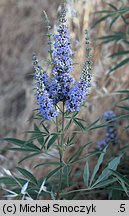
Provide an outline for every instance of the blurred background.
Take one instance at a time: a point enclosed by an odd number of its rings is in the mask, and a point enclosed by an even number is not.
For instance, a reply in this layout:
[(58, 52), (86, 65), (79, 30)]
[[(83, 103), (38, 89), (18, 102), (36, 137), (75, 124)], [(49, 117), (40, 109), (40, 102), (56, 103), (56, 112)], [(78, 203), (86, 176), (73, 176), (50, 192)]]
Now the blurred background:
[[(20, 139), (26, 139), (29, 135), (23, 132), (32, 129), (33, 123), (34, 109), (37, 107), (33, 90), (34, 84), (33, 77), (29, 75), (33, 72), (32, 65), (32, 53), (36, 52), (40, 60), (47, 59), (48, 51), (46, 34), (47, 30), (45, 22), (42, 15), (42, 11), (45, 10), (49, 18), (51, 26), (54, 29), (60, 8), (61, 0), (30, 0), (0, 0), (0, 45), (1, 49), (0, 58), (0, 137), (14, 137)], [(88, 122), (92, 122), (102, 115), (102, 113), (109, 110), (113, 110), (117, 114), (121, 114), (121, 110), (115, 108), (116, 102), (120, 99), (120, 95), (113, 94), (115, 91), (129, 88), (129, 66), (127, 65), (121, 68), (115, 73), (110, 74), (106, 73), (115, 65), (116, 60), (109, 58), (111, 54), (126, 47), (125, 44), (120, 41), (117, 45), (112, 42), (103, 44), (96, 40), (96, 37), (104, 36), (110, 32), (108, 26), (110, 19), (106, 20), (93, 28), (91, 28), (95, 22), (97, 18), (102, 16), (101, 14), (97, 15), (94, 12), (98, 10), (105, 10), (105, 0), (69, 0), (67, 5), (68, 13), (67, 19), (73, 47), (75, 51), (74, 61), (79, 63), (75, 69), (75, 76), (77, 80), (80, 76), (81, 66), (84, 59), (84, 37), (85, 39), (84, 30), (88, 28), (90, 31), (94, 57), (94, 67), (92, 79), (92, 85), (86, 108), (82, 110), (81, 114)], [(0, 157), (0, 165), (11, 170), (15, 164), (16, 165), (21, 154), (17, 153), (2, 151)], [(81, 144), (86, 143), (91, 137), (94, 142), (94, 146), (96, 146), (96, 142), (102, 138), (102, 130), (97, 130), (90, 133), (77, 138), (76, 142), (78, 149)], [(118, 20), (113, 28), (124, 32), (126, 31), (126, 27), (121, 20)], [(119, 132), (120, 138), (123, 142), (127, 140), (128, 134), (120, 131)], [(119, 121), (119, 125), (126, 124), (126, 118), (124, 122)], [(118, 6), (123, 3), (116, 0)], [(129, 5), (129, 1), (124, 0), (125, 4)], [(31, 166), (32, 161), (25, 165), (27, 166)], [(107, 2), (115, 2), (110, 0)], [(117, 60), (119, 63), (119, 58)]]

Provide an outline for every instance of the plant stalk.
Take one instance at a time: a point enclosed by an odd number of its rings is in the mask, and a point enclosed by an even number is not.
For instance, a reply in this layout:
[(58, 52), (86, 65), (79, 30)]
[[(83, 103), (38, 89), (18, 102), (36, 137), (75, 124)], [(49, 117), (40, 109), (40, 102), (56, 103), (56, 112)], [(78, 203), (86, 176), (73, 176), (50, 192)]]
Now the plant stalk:
[[(61, 139), (59, 143), (58, 141), (59, 152), (60, 162), (62, 165), (63, 161), (63, 152), (64, 138), (64, 103), (63, 101), (62, 115), (62, 128)], [(62, 187), (62, 180), (63, 170), (61, 167), (60, 171), (59, 184), (59, 186), (57, 196), (58, 199), (60, 199), (60, 195), (59, 195), (61, 191)], [(58, 129), (58, 126), (57, 127)]]

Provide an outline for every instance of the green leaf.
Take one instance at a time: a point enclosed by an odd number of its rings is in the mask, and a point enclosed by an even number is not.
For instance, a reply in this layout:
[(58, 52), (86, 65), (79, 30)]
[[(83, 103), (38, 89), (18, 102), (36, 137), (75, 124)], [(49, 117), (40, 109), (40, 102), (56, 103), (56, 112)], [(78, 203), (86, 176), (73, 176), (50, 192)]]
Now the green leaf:
[[(26, 180), (21, 178), (18, 178), (14, 177), (16, 178), (10, 177), (1, 177), (0, 180), (0, 184), (4, 184), (8, 186), (17, 186), (22, 185), (23, 186), (26, 182)], [(31, 183), (30, 186), (34, 187), (34, 184)]]
[(24, 145), (25, 150), (26, 148), (30, 149), (28, 148), (35, 150), (35, 151), (39, 151), (40, 153), (40, 148), (32, 143), (32, 142), (28, 143), (27, 143), (25, 147)]
[(55, 169), (49, 172), (46, 178), (46, 180), (47, 180), (54, 175), (61, 169), (62, 169), (62, 166), (60, 166)]
[(120, 184), (127, 195), (128, 197), (129, 195), (128, 194), (128, 190), (126, 186), (126, 184), (129, 188), (129, 180), (119, 173), (117, 171), (111, 170), (113, 173), (113, 174), (117, 179), (119, 183)]
[(106, 167), (98, 178), (96, 182), (91, 186), (93, 187), (97, 185), (97, 184), (108, 179), (112, 174), (111, 169), (115, 171), (117, 168), (120, 162), (122, 155), (121, 155), (117, 157), (116, 157), (110, 162), (109, 163), (107, 167)]
[(123, 109), (127, 111), (129, 111), (129, 107), (125, 106), (116, 106), (119, 108)]
[(4, 184), (8, 186), (10, 186), (8, 185), (14, 186), (18, 184), (15, 180), (14, 178), (10, 177), (0, 177), (0, 184)]
[(43, 122), (42, 121), (42, 125), (44, 129), (47, 133), (48, 135), (49, 133), (49, 131)]
[(76, 134), (74, 134), (69, 140), (69, 136), (66, 143), (66, 145), (67, 147), (72, 145), (73, 143), (74, 137), (75, 139)]
[(13, 144), (18, 146), (23, 147), (26, 142), (26, 141), (21, 140), (13, 138), (2, 138), (1, 141), (6, 141)]
[(65, 131), (67, 131), (69, 127), (70, 127), (72, 123), (72, 119), (71, 119), (66, 126), (64, 130)]
[(105, 147), (100, 155), (100, 157), (98, 159), (97, 163), (94, 168), (90, 181), (90, 187), (96, 175), (99, 170), (102, 163), (105, 155), (106, 153), (107, 147)]
[(96, 126), (97, 121), (98, 123), (100, 119), (96, 119), (98, 120), (93, 121), (95, 122), (89, 123), (87, 127), (85, 127), (85, 131), (87, 131), (91, 129), (95, 124)]
[(127, 13), (125, 12), (129, 11), (129, 7), (122, 7), (124, 8), (119, 8), (121, 9), (117, 10), (117, 12), (122, 13)]
[(9, 150), (12, 151), (25, 152), (38, 152), (33, 149), (29, 148), (0, 148), (1, 151), (5, 150), (5, 151)]
[(45, 146), (48, 141), (50, 137), (50, 135), (48, 135), (45, 140), (44, 143), (45, 144), (41, 147), (44, 148), (45, 148)]
[(57, 139), (58, 138), (58, 134), (54, 134), (48, 142), (47, 147), (48, 150), (54, 143)]
[(36, 124), (35, 122), (34, 124), (34, 128), (35, 132), (40, 134), (42, 136), (37, 137), (37, 139), (40, 145), (42, 146), (44, 142), (44, 137), (42, 133)]
[(72, 117), (73, 118), (75, 118), (78, 114), (78, 112), (75, 112)]
[[(129, 118), (129, 114), (123, 114), (122, 115), (118, 115), (112, 119), (115, 120), (126, 118), (124, 119)], [(109, 122), (110, 122), (110, 121), (109, 120)]]
[(104, 13), (110, 14), (111, 13), (112, 15), (112, 11), (108, 10), (102, 10), (100, 11), (96, 11), (95, 14), (98, 14), (101, 13), (99, 14)]
[(99, 40), (103, 40), (103, 43), (108, 43), (114, 41), (119, 42), (117, 41), (124, 40), (125, 40), (126, 37), (124, 32), (113, 32), (115, 33), (111, 35), (107, 35), (102, 37), (96, 38)]
[(29, 182), (31, 182), (37, 186), (38, 184), (38, 183), (36, 179), (32, 173), (25, 169), (24, 168), (16, 167), (17, 170), (24, 176), (28, 179), (31, 181)]
[(126, 19), (122, 14), (121, 16), (122, 21), (123, 19), (124, 24), (128, 25), (129, 24)]
[(76, 117), (75, 119), (79, 121), (81, 121), (87, 123), (86, 120)]
[(129, 90), (127, 89), (122, 90), (117, 91), (115, 92), (122, 93), (129, 94)]
[(90, 143), (86, 144), (78, 149), (70, 158), (68, 161), (68, 163), (72, 163), (74, 159), (78, 157), (82, 151), (90, 145), (91, 145), (91, 141)]
[(129, 97), (125, 97), (127, 98), (124, 98), (118, 101), (119, 102), (121, 102), (129, 100)]
[(97, 184), (97, 185), (93, 187), (93, 189), (102, 188), (104, 188), (113, 183), (116, 182), (116, 178), (112, 178), (114, 179), (109, 179), (101, 182)]
[(117, 9), (114, 5), (110, 3), (106, 3), (107, 5), (116, 11), (117, 11)]
[(82, 157), (77, 160), (78, 159), (76, 159), (69, 163), (72, 164), (77, 163), (87, 159), (90, 157), (97, 155), (97, 154), (101, 152), (99, 151), (94, 151), (90, 153), (85, 156)]
[(121, 56), (129, 54), (129, 50), (123, 50), (125, 51), (121, 51), (114, 53), (108, 57), (112, 57), (113, 58), (114, 57)]
[(45, 162), (38, 164), (33, 167), (36, 168), (42, 166), (62, 166), (63, 164), (64, 163), (56, 162)]
[(108, 126), (108, 122), (104, 123), (103, 123), (96, 126), (90, 128), (90, 130), (92, 130), (100, 128), (107, 127)]
[(24, 151), (32, 151), (30, 150), (34, 151), (32, 150), (36, 151), (40, 151), (40, 148), (39, 148), (30, 141), (31, 140), (25, 141), (13, 138), (5, 138), (1, 140), (7, 141), (11, 143), (20, 147), (22, 148), (4, 148), (5, 150), (9, 150)]
[(109, 14), (107, 15), (106, 15), (97, 20), (94, 24), (92, 28), (93, 28), (101, 22), (105, 21), (108, 17), (112, 16), (113, 15)]
[(125, 130), (129, 129), (129, 125), (125, 127)]
[(37, 152), (35, 153), (34, 153), (24, 157), (18, 162), (19, 164), (25, 160), (29, 159), (40, 154), (41, 153)]
[(113, 25), (117, 20), (119, 17), (120, 16), (117, 16), (113, 18), (110, 24), (109, 28), (111, 29)]
[[(100, 11), (96, 11), (95, 14), (107, 13), (108, 14), (114, 14), (114, 11), (106, 10), (102, 10)], [(115, 13), (116, 13), (116, 12), (115, 11)]]
[(112, 174), (118, 179), (121, 181), (123, 181), (128, 187), (129, 185), (129, 179), (128, 179), (118, 172), (113, 170), (111, 170)]
[(74, 118), (73, 121), (83, 132), (85, 129), (85, 128), (81, 122), (79, 120), (78, 122), (76, 118)]
[(85, 185), (88, 187), (89, 185), (89, 178), (90, 176), (89, 165), (88, 161), (87, 161), (84, 168), (84, 173), (83, 177)]
[(115, 70), (123, 66), (128, 63), (129, 63), (129, 58), (127, 58), (123, 60), (119, 63), (113, 68), (109, 71), (109, 74), (113, 72)]
[(69, 178), (71, 170), (71, 166), (67, 165), (66, 164), (63, 168), (63, 174), (64, 180), (67, 186), (68, 188), (69, 186)]

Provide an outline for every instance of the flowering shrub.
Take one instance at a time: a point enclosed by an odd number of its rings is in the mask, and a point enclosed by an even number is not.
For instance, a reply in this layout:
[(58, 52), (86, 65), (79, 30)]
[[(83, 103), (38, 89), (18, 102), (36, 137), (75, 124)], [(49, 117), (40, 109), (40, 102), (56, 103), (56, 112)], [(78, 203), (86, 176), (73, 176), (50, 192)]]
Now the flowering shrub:
[[(88, 32), (86, 29), (86, 59), (78, 81), (75, 81), (71, 74), (74, 70), (72, 59), (73, 53), (71, 49), (70, 37), (66, 23), (66, 8), (63, 6), (61, 11), (57, 33), (53, 35), (49, 32), (49, 26), (48, 29), (48, 37), (51, 71), (51, 75), (49, 76), (44, 68), (40, 64), (35, 53), (33, 55), (32, 60), (34, 71), (35, 87), (35, 91), (38, 107), (38, 112), (36, 118), (40, 123), (41, 128), (34, 122), (34, 130), (29, 132), (32, 134), (32, 138), (28, 140), (21, 140), (13, 138), (8, 138), (2, 139), (15, 145), (16, 147), (10, 147), (5, 150), (10, 150), (30, 153), (19, 162), (20, 163), (30, 158), (35, 157), (39, 158), (40, 156), (45, 154), (50, 156), (49, 161), (47, 161), (42, 156), (42, 162), (37, 162), (33, 168), (40, 168), (46, 166), (50, 166), (50, 171), (38, 179), (33, 173), (33, 172), (21, 166), (17, 166), (16, 170), (20, 173), (20, 177), (15, 174), (11, 171), (3, 169), (3, 175), (0, 179), (5, 196), (20, 199), (32, 200), (35, 199), (76, 199), (87, 198), (90, 193), (102, 193), (106, 194), (104, 198), (109, 200), (115, 188), (122, 191), (124, 195), (128, 196), (129, 182), (127, 178), (122, 176), (119, 172), (124, 150), (115, 155), (112, 156), (105, 161), (107, 153), (110, 149), (109, 143), (117, 144), (117, 133), (116, 122), (117, 116), (111, 111), (104, 113), (103, 118), (105, 121), (107, 131), (104, 139), (98, 143), (99, 150), (93, 149), (92, 147), (92, 151), (85, 151), (91, 144), (91, 142), (83, 145), (78, 149), (76, 146), (76, 151), (72, 153), (69, 157), (66, 157), (68, 151), (73, 147), (75, 131), (71, 131), (71, 136), (67, 133), (71, 128), (74, 123), (78, 127), (78, 131), (75, 133), (85, 133), (91, 130), (103, 127), (103, 123), (98, 124), (98, 120), (88, 124), (85, 120), (78, 117), (78, 113), (86, 100), (88, 95), (91, 79), (91, 74), (92, 68), (90, 40)], [(74, 165), (82, 161), (85, 161), (84, 171), (81, 171), (81, 176), (73, 178), (71, 171)], [(91, 169), (89, 165), (90, 158), (94, 156), (95, 162)], [(53, 128), (48, 130), (46, 122), (51, 121)], [(56, 149), (58, 153), (54, 155), (50, 153), (50, 149)]]
[[(45, 121), (46, 119), (50, 120), (55, 117), (59, 114), (56, 109), (58, 102), (63, 102), (63, 105), (66, 105), (66, 111), (74, 112), (75, 111), (79, 111), (80, 107), (82, 104), (88, 93), (88, 89), (90, 85), (91, 76), (90, 71), (92, 68), (92, 62), (90, 61), (91, 55), (89, 54), (90, 50), (90, 46), (87, 46), (87, 59), (84, 65), (81, 75), (80, 80), (75, 82), (72, 76), (71, 77), (71, 72), (73, 72), (72, 53), (70, 41), (70, 37), (68, 31), (66, 23), (66, 11), (67, 10), (63, 9), (59, 21), (60, 23), (57, 30), (57, 34), (54, 35), (54, 44), (53, 49), (51, 52), (51, 64), (53, 65), (52, 72), (52, 78), (50, 79), (46, 73), (39, 64), (37, 59), (35, 55), (33, 55), (33, 64), (35, 72), (36, 88), (36, 95), (38, 102), (40, 108), (39, 109)], [(86, 44), (90, 44), (89, 40), (88, 33), (86, 30)]]

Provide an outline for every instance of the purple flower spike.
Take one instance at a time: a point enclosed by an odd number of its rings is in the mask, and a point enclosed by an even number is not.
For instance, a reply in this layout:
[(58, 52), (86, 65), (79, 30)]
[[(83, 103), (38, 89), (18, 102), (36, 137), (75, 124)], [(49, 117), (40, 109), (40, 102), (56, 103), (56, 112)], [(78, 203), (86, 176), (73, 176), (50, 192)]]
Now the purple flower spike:
[[(106, 129), (106, 133), (103, 140), (99, 141), (98, 143), (98, 147), (101, 151), (101, 148), (99, 147), (103, 146), (104, 141), (107, 144), (105, 145), (109, 145), (111, 143), (114, 145), (118, 144), (119, 142), (117, 128), (117, 124), (115, 119), (112, 119), (117, 115), (112, 111), (108, 111), (103, 114), (103, 119), (106, 121), (111, 121), (108, 124), (107, 128)], [(102, 142), (102, 146), (101, 144)]]
[(58, 114), (56, 110), (52, 100), (49, 96), (47, 89), (49, 85), (48, 78), (47, 74), (45, 73), (44, 72), (41, 66), (40, 66), (36, 57), (34, 53), (33, 58), (33, 66), (35, 71), (35, 75), (36, 91), (36, 96), (39, 107), (39, 110), (42, 115), (45, 121), (46, 120), (51, 120), (52, 118), (57, 116)]
[(113, 119), (113, 117), (115, 117), (116, 116), (114, 112), (111, 110), (109, 111), (108, 111), (103, 114), (103, 118), (105, 121), (109, 121)]
[(33, 53), (32, 60), (33, 67), (35, 72), (34, 79), (35, 77), (36, 82), (40, 82), (44, 84), (47, 90), (48, 90), (50, 85), (49, 78), (46, 72), (42, 67), (39, 62), (35, 53)]
[[(71, 112), (76, 111), (78, 112), (80, 110), (80, 106), (82, 105), (88, 94), (88, 90), (90, 86), (91, 77), (90, 70), (92, 70), (92, 61), (88, 60), (92, 57), (89, 53), (91, 49), (92, 48), (88, 47), (86, 49), (88, 52), (88, 54), (86, 56), (87, 59), (85, 63), (82, 71), (81, 76), (79, 81), (75, 83), (76, 84), (72, 87), (71, 88), (68, 94), (68, 99), (65, 103), (66, 105), (66, 109), (70, 110)], [(89, 38), (87, 30), (86, 33), (86, 44), (89, 44)]]
[(107, 144), (105, 140), (101, 140), (97, 143), (98, 145), (98, 149), (103, 150), (104, 148)]
[(68, 96), (71, 86), (72, 83), (74, 83), (74, 80), (70, 74), (73, 70), (72, 55), (71, 45), (69, 39), (69, 35), (67, 27), (65, 21), (66, 23), (66, 12), (64, 8), (63, 7), (61, 14), (60, 20), (60, 24), (57, 30), (58, 34), (54, 35), (54, 39), (53, 58), (53, 64), (54, 66), (52, 71), (53, 77), (50, 89), (50, 94), (54, 101), (54, 104), (56, 104), (60, 101), (61, 101), (65, 102)]

